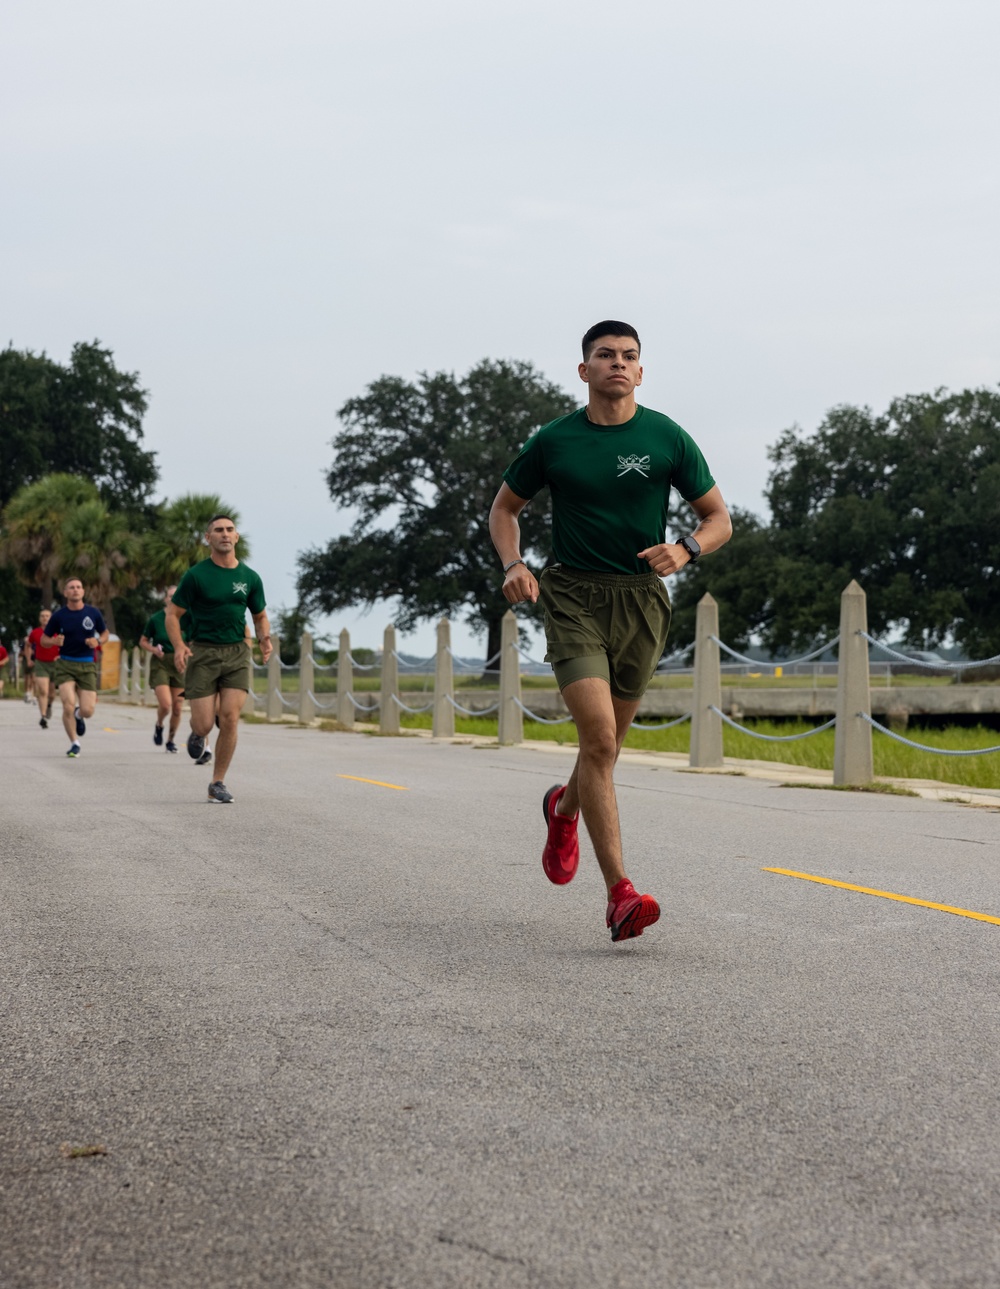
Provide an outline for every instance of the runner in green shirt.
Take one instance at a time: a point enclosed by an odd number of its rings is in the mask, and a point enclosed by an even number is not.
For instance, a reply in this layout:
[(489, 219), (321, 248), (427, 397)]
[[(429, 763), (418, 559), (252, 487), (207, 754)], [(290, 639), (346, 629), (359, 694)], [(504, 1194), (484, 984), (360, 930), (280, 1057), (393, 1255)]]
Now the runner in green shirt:
[[(166, 630), (166, 608), (171, 602), (175, 587), (168, 587), (165, 594), (165, 607), (151, 615), (145, 624), (139, 643), (140, 648), (151, 654), (150, 683), (156, 695), (158, 707), (153, 739), (155, 746), (164, 746), (164, 723), (169, 714), (170, 724), (165, 750), (169, 753), (176, 753), (178, 749), (174, 741), (181, 719), (184, 694), (184, 684), (177, 672), (174, 661), (174, 649)], [(182, 624), (182, 638), (189, 643), (192, 634), (193, 618), (189, 617)]]
[[(252, 655), (245, 635), (246, 613), (249, 608), (265, 664), (272, 651), (264, 591), (260, 576), (235, 556), (239, 536), (231, 517), (221, 513), (212, 519), (205, 535), (211, 555), (185, 572), (166, 611), (166, 626), (178, 675), (182, 677), (191, 712), (191, 732), (186, 745), (190, 756), (199, 762), (218, 710), (219, 734), (215, 750), (216, 776), (209, 785), (208, 800), (224, 804), (235, 800), (223, 782), (236, 748), (239, 717), (252, 683)], [(190, 645), (182, 639), (182, 617), (190, 612), (196, 625)]]
[[(728, 511), (700, 450), (686, 432), (668, 417), (636, 405), (635, 390), (642, 382), (639, 334), (627, 323), (604, 320), (585, 333), (579, 375), (588, 387), (588, 406), (540, 428), (508, 468), (490, 514), (490, 532), (505, 572), (503, 592), (509, 603), (543, 601), (548, 653), (564, 700), (577, 726), (580, 752), (567, 784), (550, 787), (542, 803), (548, 832), (542, 858), (544, 873), (557, 885), (573, 880), (579, 861), (577, 819), (581, 808), (609, 894), (606, 921), (614, 941), (638, 936), (660, 916), (655, 898), (637, 892), (625, 874), (613, 772), (622, 743), (665, 646), (671, 610), (663, 579), (727, 542), (732, 532)], [(518, 514), (544, 485), (551, 489), (555, 562), (536, 579), (520, 556)], [(693, 534), (671, 543), (665, 539), (670, 487), (677, 487), (699, 520)]]

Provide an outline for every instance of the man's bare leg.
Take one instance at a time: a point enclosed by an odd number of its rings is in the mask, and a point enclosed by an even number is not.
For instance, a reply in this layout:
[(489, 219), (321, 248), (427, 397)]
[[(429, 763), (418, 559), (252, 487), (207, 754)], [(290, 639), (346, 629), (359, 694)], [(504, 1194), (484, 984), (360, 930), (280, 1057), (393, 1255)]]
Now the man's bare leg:
[(162, 727), (164, 724), (168, 715), (171, 711), (171, 690), (168, 684), (156, 685), (154, 692), (157, 700), (157, 708), (156, 725)]
[(171, 706), (170, 711), (170, 724), (168, 742), (173, 743), (182, 719), (183, 699), (183, 691), (170, 687)]
[(47, 711), (49, 700), (49, 686), (50, 682), (48, 677), (37, 676), (35, 684), (35, 693), (40, 713), (41, 719), (47, 719)]
[(638, 709), (639, 701), (618, 699), (612, 694), (606, 681), (598, 678), (586, 678), (569, 684), (561, 693), (577, 727), (580, 749), (572, 774), (556, 806), (556, 813), (570, 815), (581, 809), (608, 890), (626, 876), (623, 861), (619, 819), (613, 779), (613, 771), (625, 736)]
[(215, 750), (215, 770), (213, 781), (224, 782), (236, 748), (240, 715), (247, 698), (247, 691), (236, 689), (221, 689), (219, 697), (219, 730)]
[(60, 684), (58, 691), (62, 706), (62, 721), (64, 728), (71, 743), (77, 742), (75, 714), (75, 708), (77, 704), (77, 693), (75, 681), (67, 681)]

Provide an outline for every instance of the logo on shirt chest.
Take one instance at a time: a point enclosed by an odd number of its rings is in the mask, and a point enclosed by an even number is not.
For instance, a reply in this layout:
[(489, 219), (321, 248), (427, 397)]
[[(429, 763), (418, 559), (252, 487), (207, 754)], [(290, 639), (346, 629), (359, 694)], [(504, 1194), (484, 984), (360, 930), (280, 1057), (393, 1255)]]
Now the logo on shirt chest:
[(84, 629), (88, 631), (93, 630), (95, 625), (89, 615), (83, 619), (81, 624)]
[(644, 477), (649, 479), (650, 455), (640, 456), (636, 454), (625, 456), (618, 455), (618, 479), (634, 470)]
[(233, 582), (233, 594), (241, 594), (248, 595), (248, 584), (244, 582)]

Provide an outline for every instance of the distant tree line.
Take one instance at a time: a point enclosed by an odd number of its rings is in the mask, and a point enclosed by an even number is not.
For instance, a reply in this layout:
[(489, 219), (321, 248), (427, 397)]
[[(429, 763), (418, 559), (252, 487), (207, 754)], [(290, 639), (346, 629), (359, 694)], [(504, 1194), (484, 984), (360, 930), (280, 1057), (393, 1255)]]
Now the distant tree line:
[(208, 552), (202, 538), (211, 517), (226, 506), (217, 495), (193, 494), (157, 504), (151, 499), (158, 476), (155, 453), (144, 447), (142, 423), (148, 400), (136, 374), (118, 371), (109, 350), (83, 342), (74, 346), (69, 364), (63, 366), (47, 356), (8, 348), (0, 353), (0, 639), (16, 640), (35, 624), (40, 607), (58, 602), (59, 584), (72, 574), (82, 577), (89, 600), (102, 608), (110, 626), (128, 645), (135, 644), (150, 611), (161, 603), (162, 591)]
[[(838, 628), (840, 592), (853, 577), (867, 590), (870, 629), (928, 649), (950, 639), (977, 657), (1000, 651), (1000, 395), (991, 388), (900, 397), (883, 413), (844, 404), (831, 410), (813, 434), (787, 429), (767, 451), (772, 466), (766, 491), (770, 521), (736, 507), (733, 538), (726, 547), (670, 580), (674, 612), (671, 650), (693, 640), (696, 603), (709, 591), (720, 603), (720, 628), (726, 641), (743, 649), (755, 641), (776, 652), (800, 650), (832, 637)], [(499, 622), (507, 608), (487, 527), (487, 513), (505, 467), (536, 427), (573, 409), (575, 401), (525, 363), (484, 361), (462, 378), (443, 372), (422, 375), (415, 383), (384, 376), (341, 407), (328, 483), (331, 499), (357, 514), (352, 531), (299, 556), (300, 610), (310, 615), (395, 598), (397, 625), (408, 630), (420, 619), (463, 612), (472, 626), (487, 630), (487, 657), (499, 648)], [(523, 554), (537, 568), (551, 559), (548, 493), (544, 491), (521, 514)], [(676, 495), (670, 508), (670, 536), (691, 531), (692, 512)], [(713, 463), (725, 494), (725, 471), (717, 453)], [(522, 616), (538, 616), (538, 610), (520, 606)]]
[[(707, 590), (719, 601), (722, 636), (738, 648), (756, 641), (777, 652), (807, 648), (836, 633), (840, 590), (855, 577), (867, 590), (870, 628), (929, 649), (951, 639), (976, 657), (1000, 652), (1000, 392), (977, 389), (909, 396), (895, 400), (884, 413), (847, 405), (832, 408), (816, 431), (786, 430), (769, 449), (768, 520), (737, 507), (730, 545), (670, 581), (675, 616), (670, 649), (691, 642), (696, 603)], [(289, 646), (314, 616), (393, 599), (395, 624), (404, 632), (426, 618), (460, 614), (487, 635), (487, 657), (496, 653), (505, 603), (487, 526), (488, 512), (504, 468), (537, 426), (573, 410), (577, 402), (525, 362), (486, 360), (463, 375), (425, 372), (413, 383), (385, 375), (341, 407), (327, 482), (332, 501), (355, 512), (351, 531), (299, 556), (298, 606), (275, 613)], [(125, 642), (133, 644), (164, 589), (207, 552), (201, 537), (213, 513), (226, 507), (218, 495), (192, 494), (157, 504), (152, 499), (158, 476), (155, 454), (144, 446), (142, 424), (148, 401), (137, 374), (118, 371), (111, 352), (96, 343), (74, 345), (69, 364), (10, 347), (0, 353), (0, 639), (21, 637), (67, 575), (78, 574)], [(522, 512), (523, 555), (537, 568), (550, 561), (550, 499), (544, 491)], [(675, 496), (670, 511), (670, 535), (691, 531), (691, 511)], [(713, 459), (724, 493), (726, 474)]]

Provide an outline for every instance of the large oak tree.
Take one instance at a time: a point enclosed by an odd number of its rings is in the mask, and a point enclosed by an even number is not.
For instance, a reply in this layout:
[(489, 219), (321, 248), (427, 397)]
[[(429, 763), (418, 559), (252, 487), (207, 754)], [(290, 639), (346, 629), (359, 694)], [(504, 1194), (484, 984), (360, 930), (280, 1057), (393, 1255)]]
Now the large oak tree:
[[(331, 613), (344, 608), (397, 599), (396, 625), (408, 631), (421, 619), (463, 611), (472, 626), (487, 631), (487, 658), (498, 652), (501, 619), (508, 607), (500, 591), (502, 579), (488, 531), (488, 513), (506, 466), (537, 427), (573, 410), (577, 403), (525, 362), (486, 360), (461, 377), (446, 373), (424, 374), (413, 383), (385, 376), (339, 410), (342, 428), (333, 439), (334, 460), (326, 478), (332, 500), (357, 514), (351, 532), (299, 556), (298, 587), (301, 605), (307, 613)], [(522, 551), (530, 562), (540, 567), (550, 555), (549, 499), (545, 491), (521, 513)]]

